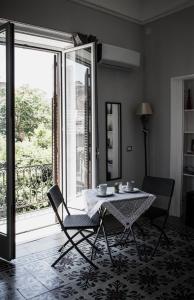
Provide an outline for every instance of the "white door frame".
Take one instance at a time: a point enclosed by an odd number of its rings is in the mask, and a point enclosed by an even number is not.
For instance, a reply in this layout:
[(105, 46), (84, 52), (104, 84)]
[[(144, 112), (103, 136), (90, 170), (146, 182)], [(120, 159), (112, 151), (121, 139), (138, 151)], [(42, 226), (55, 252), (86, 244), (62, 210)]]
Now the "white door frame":
[(66, 81), (65, 75), (66, 69), (65, 59), (65, 55), (70, 52), (76, 52), (77, 50), (91, 48), (91, 81), (92, 79), (91, 86), (91, 114), (92, 118), (91, 127), (92, 142), (91, 161), (92, 161), (91, 172), (92, 179), (91, 186), (93, 188), (95, 188), (97, 184), (97, 180), (98, 176), (97, 171), (97, 158), (96, 151), (98, 143), (97, 138), (97, 103), (96, 90), (97, 86), (96, 81), (96, 43), (92, 42), (93, 43), (90, 43), (75, 47), (67, 49), (63, 51), (63, 96), (64, 94), (63, 101), (63, 103), (64, 101), (62, 117), (64, 121), (63, 124), (63, 156), (65, 159), (63, 159), (63, 170), (65, 170), (64, 174), (63, 175), (63, 192), (65, 196), (65, 197), (67, 201), (67, 184), (66, 163), (66, 124), (65, 120), (66, 116), (66, 85), (65, 81)]
[(175, 187), (170, 210), (170, 215), (180, 217), (182, 214), (182, 195), (183, 173), (183, 153), (184, 131), (184, 81), (190, 79), (194, 79), (194, 74), (190, 74), (192, 75), (188, 75), (177, 77), (171, 78), (171, 93), (170, 114), (171, 118), (170, 131), (170, 177), (175, 179)]

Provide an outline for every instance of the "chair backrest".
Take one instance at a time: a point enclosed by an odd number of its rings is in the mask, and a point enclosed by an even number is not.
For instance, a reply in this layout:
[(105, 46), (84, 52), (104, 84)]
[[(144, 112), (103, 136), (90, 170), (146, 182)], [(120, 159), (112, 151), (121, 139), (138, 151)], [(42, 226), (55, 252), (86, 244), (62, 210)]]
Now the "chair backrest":
[(171, 203), (171, 201), (174, 189), (175, 182), (174, 179), (157, 177), (149, 176), (145, 176), (143, 181), (142, 190), (148, 193), (155, 194), (160, 202), (164, 202), (166, 199), (166, 205), (165, 209), (168, 211), (169, 211)]
[(63, 227), (63, 223), (61, 218), (58, 212), (58, 209), (61, 204), (62, 204), (67, 212), (68, 215), (70, 215), (70, 213), (65, 202), (62, 194), (58, 186), (59, 185), (55, 185), (50, 188), (50, 189), (47, 193), (49, 200), (54, 211), (61, 226)]

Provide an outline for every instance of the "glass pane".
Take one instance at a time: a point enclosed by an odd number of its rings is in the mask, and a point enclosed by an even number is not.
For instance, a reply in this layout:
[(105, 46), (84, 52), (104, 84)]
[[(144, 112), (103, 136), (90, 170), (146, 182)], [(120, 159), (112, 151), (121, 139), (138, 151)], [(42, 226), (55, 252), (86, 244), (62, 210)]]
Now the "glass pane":
[(7, 214), (6, 193), (6, 182), (7, 178), (6, 169), (6, 48), (5, 44), (6, 34), (3, 30), (3, 32), (0, 32), (0, 232), (6, 234), (7, 232)]
[(91, 181), (91, 164), (89, 154), (91, 146), (91, 133), (90, 135), (91, 127), (91, 119), (90, 115), (91, 99), (91, 48), (77, 50), (66, 54), (66, 135), (67, 175), (67, 197), (68, 205), (79, 209), (79, 201), (76, 200), (81, 194), (82, 189), (89, 188)]
[(47, 197), (47, 192), (53, 184), (53, 177), (52, 150), (54, 146), (52, 143), (52, 135), (57, 130), (52, 127), (52, 108), (54, 105), (52, 100), (53, 94), (53, 85), (54, 53), (41, 50), (15, 46), (15, 177), (16, 223), (17, 242), (24, 241), (25, 237), (29, 239), (30, 235), (20, 233), (57, 223), (56, 219)]

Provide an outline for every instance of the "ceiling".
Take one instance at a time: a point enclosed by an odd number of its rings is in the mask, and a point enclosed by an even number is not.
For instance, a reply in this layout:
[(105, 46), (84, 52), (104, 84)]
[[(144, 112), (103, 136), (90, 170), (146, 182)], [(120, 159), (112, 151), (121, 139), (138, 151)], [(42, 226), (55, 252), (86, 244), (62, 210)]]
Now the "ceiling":
[(103, 11), (110, 14), (117, 16), (121, 18), (133, 21), (137, 23), (144, 24), (162, 17), (164, 16), (180, 10), (187, 7), (194, 5), (194, 0), (70, 0), (76, 2), (82, 5), (88, 6), (94, 9)]

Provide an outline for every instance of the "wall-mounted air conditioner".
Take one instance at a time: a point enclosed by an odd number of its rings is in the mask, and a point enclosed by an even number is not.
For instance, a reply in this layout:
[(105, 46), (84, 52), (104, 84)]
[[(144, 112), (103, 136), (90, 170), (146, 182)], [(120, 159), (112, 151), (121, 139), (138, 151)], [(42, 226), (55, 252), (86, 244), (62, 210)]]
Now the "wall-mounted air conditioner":
[(140, 53), (136, 51), (111, 45), (101, 43), (103, 44), (98, 44), (98, 62), (102, 64), (118, 67), (129, 68), (136, 68), (140, 66)]

